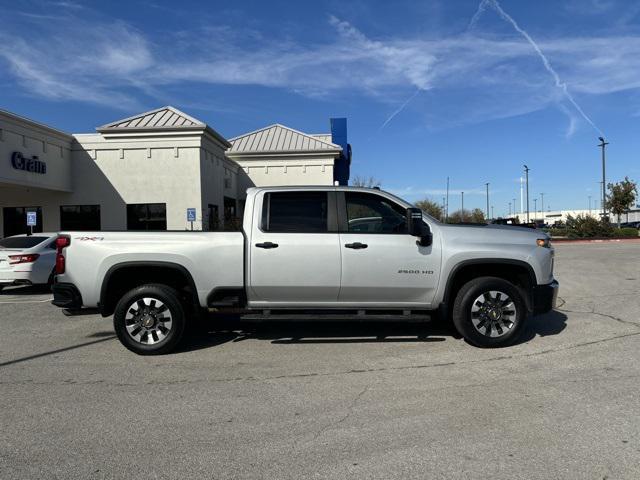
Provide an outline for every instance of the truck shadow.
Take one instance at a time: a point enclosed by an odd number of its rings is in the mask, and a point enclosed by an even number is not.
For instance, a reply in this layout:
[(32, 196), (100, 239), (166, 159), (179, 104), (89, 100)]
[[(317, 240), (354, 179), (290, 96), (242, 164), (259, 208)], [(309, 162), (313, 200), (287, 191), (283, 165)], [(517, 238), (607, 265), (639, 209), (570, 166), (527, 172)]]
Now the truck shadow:
[[(186, 338), (179, 350), (183, 352), (209, 348), (231, 342), (238, 342), (251, 339), (268, 341), (277, 345), (306, 344), (399, 343), (419, 343), (442, 342), (450, 338), (460, 339), (459, 334), (451, 327), (443, 322), (410, 323), (406, 322), (322, 321), (286, 322), (277, 321), (267, 322), (247, 322), (236, 319), (207, 318)], [(560, 312), (553, 311), (549, 313), (528, 319), (524, 329), (515, 345), (525, 343), (537, 337), (544, 337), (560, 334), (566, 327), (567, 316)]]

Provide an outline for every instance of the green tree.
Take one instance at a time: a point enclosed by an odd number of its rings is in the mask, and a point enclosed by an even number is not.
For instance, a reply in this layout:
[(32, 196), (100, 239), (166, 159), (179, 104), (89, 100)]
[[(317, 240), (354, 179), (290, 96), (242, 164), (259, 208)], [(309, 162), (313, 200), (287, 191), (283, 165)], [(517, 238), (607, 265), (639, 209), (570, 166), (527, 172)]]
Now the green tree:
[(371, 176), (367, 178), (359, 176), (355, 176), (351, 182), (351, 185), (357, 187), (364, 187), (368, 188), (379, 187), (381, 186), (381, 182), (375, 178)]
[(621, 219), (621, 215), (634, 205), (637, 193), (637, 184), (626, 177), (622, 182), (608, 184), (609, 194), (605, 202), (606, 208), (618, 217), (617, 220), (618, 228), (620, 228)]
[(471, 211), (469, 216), (470, 218), (468, 221), (475, 223), (486, 223), (484, 211), (478, 208), (476, 208)]
[(429, 199), (425, 199), (417, 202), (415, 202), (415, 206), (434, 218), (439, 219), (443, 219), (443, 211), (442, 206), (435, 202)]

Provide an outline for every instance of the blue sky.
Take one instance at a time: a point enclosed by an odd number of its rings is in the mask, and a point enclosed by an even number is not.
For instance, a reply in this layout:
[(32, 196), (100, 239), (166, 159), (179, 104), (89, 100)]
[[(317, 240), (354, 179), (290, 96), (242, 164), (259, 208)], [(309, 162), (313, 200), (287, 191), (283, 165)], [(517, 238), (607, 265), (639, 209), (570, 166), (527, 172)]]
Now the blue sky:
[(600, 176), (599, 130), (609, 139), (607, 173), (608, 181), (629, 177), (640, 181), (640, 117), (640, 3), (620, 0), (500, 1), (281, 1), (191, 2), (135, 1), (57, 2), (0, 0), (0, 107), (70, 132), (86, 132), (111, 121), (169, 103), (204, 121), (228, 138), (276, 122), (310, 133), (328, 132), (330, 116), (346, 116), (354, 155), (352, 175), (377, 177), (385, 188), (414, 201), (427, 197), (441, 202), (447, 175), (451, 178), (450, 210), (460, 207), (460, 191), (465, 190), (465, 208), (485, 207), (484, 184), (489, 181), (496, 214), (505, 214), (510, 200), (519, 196), (519, 180), (524, 162), (530, 167), (530, 197), (545, 193), (545, 208), (587, 208), (589, 194), (597, 202)]

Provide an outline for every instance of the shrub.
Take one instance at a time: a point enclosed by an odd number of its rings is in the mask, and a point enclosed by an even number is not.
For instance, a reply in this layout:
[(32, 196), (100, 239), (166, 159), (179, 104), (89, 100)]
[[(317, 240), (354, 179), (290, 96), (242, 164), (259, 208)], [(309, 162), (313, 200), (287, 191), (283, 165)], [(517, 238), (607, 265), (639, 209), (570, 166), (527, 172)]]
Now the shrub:
[(612, 237), (614, 234), (613, 226), (606, 220), (600, 220), (590, 216), (585, 216), (579, 215), (576, 217), (568, 216), (566, 224), (569, 238), (591, 238), (598, 237), (603, 238)]
[(615, 236), (626, 237), (638, 237), (639, 235), (639, 230), (635, 228), (626, 227), (624, 228), (615, 229), (614, 234)]

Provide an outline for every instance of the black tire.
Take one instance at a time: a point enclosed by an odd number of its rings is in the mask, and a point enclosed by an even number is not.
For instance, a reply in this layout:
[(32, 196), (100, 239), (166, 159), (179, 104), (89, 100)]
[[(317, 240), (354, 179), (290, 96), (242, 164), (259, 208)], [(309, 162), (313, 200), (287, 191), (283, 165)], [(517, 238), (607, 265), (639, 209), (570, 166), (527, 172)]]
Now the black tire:
[[(125, 294), (118, 303), (114, 312), (114, 329), (119, 339), (124, 346), (131, 351), (141, 355), (157, 355), (169, 353), (174, 350), (179, 343), (184, 333), (186, 321), (185, 309), (179, 298), (178, 292), (174, 289), (165, 285), (155, 284), (147, 284), (136, 288)], [(154, 323), (148, 327), (143, 326), (144, 322)], [(156, 305), (162, 305), (162, 310), (155, 308)], [(146, 305), (144, 299), (153, 300)], [(169, 328), (164, 327), (169, 323)]]
[(527, 315), (526, 304), (520, 289), (511, 283), (503, 279), (495, 277), (478, 277), (463, 285), (456, 295), (453, 308), (453, 322), (456, 328), (463, 338), (473, 345), (484, 348), (504, 347), (513, 344), (517, 339), (525, 322)]

